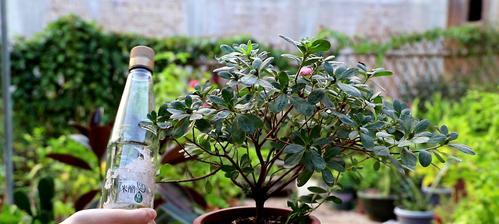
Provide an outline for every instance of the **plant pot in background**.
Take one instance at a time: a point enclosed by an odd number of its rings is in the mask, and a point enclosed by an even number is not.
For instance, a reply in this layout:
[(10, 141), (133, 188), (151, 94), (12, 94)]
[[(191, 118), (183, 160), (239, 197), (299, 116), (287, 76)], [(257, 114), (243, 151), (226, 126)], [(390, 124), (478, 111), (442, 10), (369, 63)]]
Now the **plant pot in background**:
[(357, 196), (355, 190), (351, 189), (347, 189), (340, 191), (336, 191), (332, 194), (335, 196), (341, 199), (342, 201), (343, 202), (339, 204), (333, 203), (333, 206), (338, 210), (343, 210), (347, 211), (351, 210), (355, 207), (355, 203)]
[(396, 197), (392, 195), (387, 196), (375, 193), (367, 192), (358, 192), (357, 194), (360, 200), (363, 205), (363, 208), (367, 214), (370, 219), (376, 221), (383, 222), (387, 221), (391, 219), (395, 219), (396, 217), (393, 211), (395, 207), (394, 203)]
[[(255, 207), (250, 206), (246, 207), (238, 207), (223, 209), (204, 214), (200, 216), (193, 221), (193, 224), (231, 224), (231, 222), (238, 218), (242, 218), (253, 217), (255, 214)], [(287, 217), (292, 210), (281, 208), (274, 208), (266, 207), (265, 212), (266, 216), (278, 216), (283, 217), (281, 216)], [(309, 216), (308, 224), (321, 224), (317, 218), (313, 216)]]
[(402, 209), (398, 207), (397, 206), (394, 210), (394, 211), (397, 217), (397, 221), (401, 224), (431, 224), (433, 220), (433, 215), (434, 215), (433, 211), (413, 211)]
[(422, 190), (425, 195), (430, 197), (430, 202), (432, 205), (436, 205), (440, 204), (440, 202), (448, 200), (451, 198), (453, 192), (451, 188), (438, 188), (424, 187)]

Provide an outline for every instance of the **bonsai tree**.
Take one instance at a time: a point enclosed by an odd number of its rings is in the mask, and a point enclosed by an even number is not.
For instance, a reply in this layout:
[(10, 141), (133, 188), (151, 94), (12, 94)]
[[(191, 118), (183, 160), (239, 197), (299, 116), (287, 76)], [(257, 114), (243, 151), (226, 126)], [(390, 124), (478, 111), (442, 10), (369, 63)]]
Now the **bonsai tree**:
[[(312, 193), (287, 204), (294, 210), (289, 219), (297, 222), (325, 201), (340, 201), (330, 194), (339, 177), (346, 169), (355, 170), (362, 166), (362, 161), (372, 159), (376, 169), (385, 164), (395, 167), (399, 172), (414, 169), (418, 161), (424, 167), (434, 163), (433, 156), (441, 160), (445, 154), (438, 149), (446, 144), (468, 154), (474, 154), (469, 147), (451, 142), (457, 138), (457, 133), (449, 132), (446, 126), (438, 128), (431, 126), (427, 120), (416, 120), (408, 107), (398, 101), (391, 102), (367, 85), (370, 79), (393, 74), (381, 68), (373, 69), (360, 62), (354, 68), (335, 61), (333, 56), (323, 56), (330, 47), (330, 43), (324, 39), (295, 41), (283, 36), (283, 38), (298, 49), (297, 54), (282, 54), (297, 66), (282, 71), (272, 64), (274, 58), (268, 57), (268, 53), (259, 49), (258, 45), (250, 42), (234, 46), (222, 45), (223, 55), (216, 59), (224, 66), (213, 71), (226, 81), (224, 86), (214, 87), (207, 83), (196, 86), (195, 91), (163, 105), (158, 110), (148, 114), (151, 121), (141, 124), (151, 131), (160, 139), (168, 139), (182, 144), (186, 156), (211, 165), (211, 170), (204, 176), (182, 181), (193, 181), (205, 178), (217, 172), (222, 172), (237, 186), (248, 193), (256, 202), (256, 224), (265, 223), (266, 216), (264, 206), (266, 200), (290, 183), (296, 180), (298, 186), (304, 185), (315, 172), (320, 175), (328, 187), (309, 187)], [(345, 167), (346, 158), (354, 161)]]

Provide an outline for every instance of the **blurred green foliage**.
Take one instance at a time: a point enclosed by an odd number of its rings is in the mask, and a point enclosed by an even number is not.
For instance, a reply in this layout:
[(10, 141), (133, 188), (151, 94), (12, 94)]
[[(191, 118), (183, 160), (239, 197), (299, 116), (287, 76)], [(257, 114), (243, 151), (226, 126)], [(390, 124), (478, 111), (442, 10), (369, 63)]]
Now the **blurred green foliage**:
[[(149, 45), (157, 52), (158, 57), (164, 57), (171, 53), (175, 54), (174, 60), (157, 60), (155, 74), (159, 74), (169, 64), (175, 64), (183, 67), (186, 66), (187, 70), (162, 75), (175, 75), (179, 74), (185, 78), (190, 76), (190, 69), (202, 69), (206, 72), (211, 72), (215, 56), (220, 54), (219, 46), (225, 43), (246, 42), (249, 38), (243, 36), (224, 39), (216, 39), (177, 37), (172, 37), (161, 39), (144, 37), (130, 34), (109, 33), (103, 32), (97, 25), (82, 20), (75, 16), (65, 16), (48, 25), (46, 29), (31, 39), (20, 39), (16, 41), (11, 54), (12, 62), (12, 81), (15, 88), (13, 95), (16, 126), (18, 130), (29, 131), (34, 127), (41, 126), (45, 128), (48, 135), (55, 136), (69, 130), (66, 122), (71, 121), (81, 122), (85, 120), (95, 108), (101, 107), (110, 114), (114, 114), (122, 92), (126, 77), (129, 50), (136, 45)], [(170, 91), (170, 90), (157, 87), (159, 91)], [(279, 64), (287, 64), (284, 60)], [(279, 54), (275, 50), (273, 54)]]
[(450, 167), (445, 178), (446, 185), (450, 186), (460, 179), (464, 179), (466, 186), (467, 196), (463, 199), (455, 206), (453, 206), (456, 210), (452, 212), (451, 220), (445, 220), (454, 223), (499, 223), (499, 192), (497, 189), (499, 181), (499, 152), (497, 149), (499, 145), (499, 92), (488, 92), (470, 91), (464, 98), (457, 102), (442, 101), (439, 96), (435, 96), (434, 104), (429, 103), (425, 104), (426, 112), (417, 114), (431, 119), (437, 122), (445, 123), (452, 129), (459, 130), (460, 134), (459, 138), (463, 143), (468, 145), (476, 151), (477, 155), (472, 157), (462, 157), (462, 162)]

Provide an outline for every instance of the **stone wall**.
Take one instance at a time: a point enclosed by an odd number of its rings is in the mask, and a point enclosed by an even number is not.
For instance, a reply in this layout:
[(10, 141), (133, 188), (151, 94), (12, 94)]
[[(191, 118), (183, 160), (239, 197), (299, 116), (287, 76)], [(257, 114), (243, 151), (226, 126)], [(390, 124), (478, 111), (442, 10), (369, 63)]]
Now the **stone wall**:
[(447, 0), (286, 0), (127, 0), (45, 0), (27, 1), (9, 0), (9, 15), (12, 35), (30, 36), (41, 29), (48, 23), (56, 19), (60, 16), (72, 13), (87, 19), (95, 21), (106, 30), (112, 31), (137, 33), (150, 36), (158, 36), (183, 35), (216, 37), (240, 34), (249, 34), (264, 42), (273, 43), (279, 43), (278, 34), (284, 34), (294, 38), (314, 35), (320, 27), (328, 27), (352, 35), (359, 35), (382, 36), (388, 33), (394, 33), (420, 31), (445, 26), (447, 17)]

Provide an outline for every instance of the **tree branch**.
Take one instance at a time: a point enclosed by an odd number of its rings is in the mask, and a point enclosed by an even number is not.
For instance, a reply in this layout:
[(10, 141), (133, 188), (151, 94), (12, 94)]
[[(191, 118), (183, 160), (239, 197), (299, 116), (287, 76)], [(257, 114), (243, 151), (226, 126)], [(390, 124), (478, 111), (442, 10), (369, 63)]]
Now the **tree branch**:
[(174, 183), (191, 182), (201, 180), (211, 176), (217, 173), (221, 168), (222, 167), (218, 167), (217, 169), (203, 176), (187, 179), (178, 180), (162, 181), (156, 182), (159, 183)]

